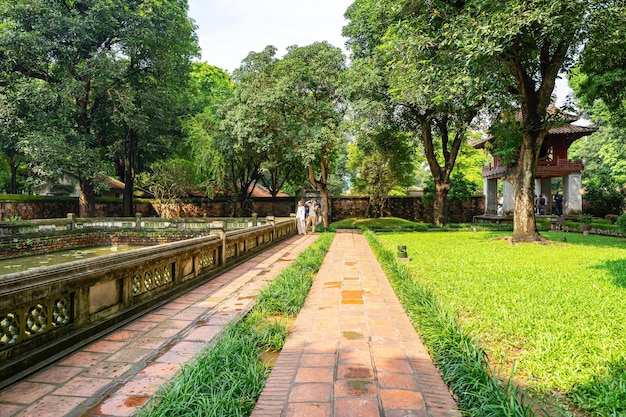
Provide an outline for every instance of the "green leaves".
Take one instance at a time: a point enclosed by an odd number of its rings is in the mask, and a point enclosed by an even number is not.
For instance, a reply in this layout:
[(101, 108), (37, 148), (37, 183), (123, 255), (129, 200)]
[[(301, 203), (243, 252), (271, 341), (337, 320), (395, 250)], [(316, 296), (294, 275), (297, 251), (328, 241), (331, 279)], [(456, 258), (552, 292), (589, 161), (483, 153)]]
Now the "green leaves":
[(616, 1), (614, 2), (601, 2), (608, 4), (596, 8), (589, 18), (589, 39), (579, 57), (576, 69), (570, 78), (574, 78), (572, 84), (577, 96), (586, 110), (591, 111), (595, 101), (600, 100), (606, 105), (612, 116), (612, 122), (617, 125), (626, 126), (626, 61), (623, 51), (626, 47), (626, 5), (622, 2)]
[(593, 214), (599, 216), (621, 213), (624, 205), (624, 193), (621, 186), (626, 182), (626, 134), (623, 130), (609, 124), (601, 125), (599, 130), (592, 135), (580, 139), (571, 146), (569, 151), (572, 158), (578, 158), (583, 159), (585, 166), (583, 173), (583, 184), (586, 190), (585, 195), (585, 200), (591, 202), (594, 210)]
[[(367, 104), (379, 112), (372, 123), (381, 123), (381, 130), (400, 129), (421, 139), (426, 159), (436, 185), (436, 197), (434, 201), (434, 222), (438, 225), (444, 224), (450, 179), (460, 149), (472, 121), (481, 109), (501, 91), (501, 83), (494, 82), (493, 74), (499, 72), (498, 64), (467, 47), (469, 14), (475, 7), (468, 2), (411, 1), (378, 2), (371, 0), (362, 0), (354, 3), (345, 15), (352, 20), (344, 31), (351, 39), (348, 44), (353, 46), (353, 65), (364, 73), (371, 82), (360, 87), (364, 92), (369, 88), (369, 103), (356, 108), (355, 112), (367, 113)], [(472, 22), (472, 30), (485, 22)]]
[[(23, 144), (29, 150), (38, 169), (52, 174), (62, 169), (70, 171), (82, 180), (93, 182), (102, 171), (101, 164), (125, 164), (119, 171), (130, 173), (124, 179), (131, 191), (136, 158), (139, 151), (147, 164), (152, 154), (179, 127), (175, 118), (181, 113), (181, 98), (187, 79), (191, 59), (198, 51), (192, 25), (186, 14), (187, 1), (168, 0), (123, 1), (119, 0), (79, 1), (21, 1), (1, 2), (3, 21), (0, 32), (0, 48), (5, 72), (13, 77), (21, 76), (33, 80), (40, 80), (43, 87), (54, 100), (54, 105), (50, 106), (53, 117), (42, 117), (38, 129), (53, 132), (55, 146), (65, 158), (51, 158), (37, 152), (32, 138)], [(37, 129), (30, 127), (30, 136), (38, 136)]]
[[(232, 172), (232, 178), (246, 179), (237, 186), (243, 189), (257, 180), (262, 180), (272, 193), (276, 193), (286, 184), (292, 184), (300, 188), (308, 175), (311, 184), (324, 189), (328, 189), (329, 179), (340, 151), (344, 136), (341, 129), (343, 100), (340, 94), (339, 83), (345, 67), (345, 58), (341, 50), (325, 42), (301, 47), (291, 46), (284, 58), (276, 59), (276, 47), (268, 46), (261, 52), (251, 52), (234, 74), (236, 84), (233, 97), (224, 107), (223, 120), (220, 127), (224, 140), (234, 152), (231, 156), (247, 171), (238, 177)], [(222, 147), (221, 152), (229, 156), (227, 147)]]
[(190, 195), (197, 187), (198, 181), (195, 168), (191, 162), (183, 159), (172, 159), (164, 161), (159, 161), (150, 165), (150, 172), (141, 172), (138, 178), (138, 186), (147, 189), (157, 200), (155, 208), (160, 216), (166, 218), (172, 217), (172, 210), (177, 206), (176, 201), (181, 198)]
[(408, 187), (415, 182), (416, 156), (413, 150), (413, 140), (411, 136), (394, 127), (382, 125), (366, 128), (367, 122), (364, 122), (364, 126), (357, 134), (356, 141), (348, 146), (348, 168), (351, 172), (351, 181), (354, 191), (368, 195), (370, 199), (367, 212), (368, 216), (376, 218), (384, 215), (384, 208), (386, 199), (394, 187)]

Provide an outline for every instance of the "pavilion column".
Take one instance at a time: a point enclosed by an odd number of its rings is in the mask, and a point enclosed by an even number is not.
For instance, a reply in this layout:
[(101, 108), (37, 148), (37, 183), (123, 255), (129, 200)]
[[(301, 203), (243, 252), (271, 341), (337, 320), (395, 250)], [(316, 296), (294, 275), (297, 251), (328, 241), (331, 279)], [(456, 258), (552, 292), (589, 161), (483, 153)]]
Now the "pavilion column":
[(535, 179), (535, 195), (538, 196), (540, 195), (542, 190), (541, 189), (541, 182), (539, 179)]
[(551, 187), (551, 178), (545, 178), (541, 179), (541, 193), (545, 194), (546, 200), (546, 209), (545, 214), (551, 214), (552, 212), (552, 208)]
[(497, 192), (497, 179), (484, 179), (485, 207), (485, 214), (495, 214), (497, 210), (498, 199)]
[(507, 181), (503, 181), (503, 212), (514, 212), (514, 188), (511, 183)]
[[(541, 182), (540, 180), (535, 178), (534, 182), (535, 184), (535, 189), (534, 193), (535, 197), (539, 197), (541, 193)], [(536, 206), (535, 205), (535, 211), (537, 215), (538, 213), (538, 211)], [(534, 201), (536, 202), (537, 200), (535, 199)]]
[(563, 195), (564, 199), (563, 206), (563, 211), (565, 215), (572, 211), (582, 212), (583, 207), (582, 200), (582, 184), (581, 173), (573, 173), (568, 176), (563, 176)]

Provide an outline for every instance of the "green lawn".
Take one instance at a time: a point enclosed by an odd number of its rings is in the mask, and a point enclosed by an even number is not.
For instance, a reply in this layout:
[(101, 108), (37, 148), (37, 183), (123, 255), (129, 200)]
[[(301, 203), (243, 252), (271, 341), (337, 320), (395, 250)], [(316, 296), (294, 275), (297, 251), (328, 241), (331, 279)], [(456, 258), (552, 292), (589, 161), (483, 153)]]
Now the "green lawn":
[(626, 411), (626, 293), (626, 240), (569, 233), (541, 233), (557, 243), (552, 245), (526, 244), (512, 246), (505, 240), (497, 239), (508, 234), (495, 232), (430, 232), (426, 233), (379, 233), (378, 237), (387, 249), (395, 251), (398, 245), (406, 245), (411, 262), (407, 264), (413, 276), (443, 304), (454, 311), (461, 326), (482, 344), (493, 364), (509, 370), (514, 366), (517, 381), (537, 391), (563, 394), (590, 415), (604, 416), (621, 415)]

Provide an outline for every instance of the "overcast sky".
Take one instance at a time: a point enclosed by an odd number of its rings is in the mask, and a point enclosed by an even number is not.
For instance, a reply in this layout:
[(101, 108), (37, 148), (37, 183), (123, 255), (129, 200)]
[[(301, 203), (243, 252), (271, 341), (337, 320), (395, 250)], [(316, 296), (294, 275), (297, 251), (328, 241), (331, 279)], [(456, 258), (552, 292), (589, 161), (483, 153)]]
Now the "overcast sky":
[(346, 10), (354, 0), (189, 0), (189, 14), (198, 27), (197, 32), (203, 61), (223, 69), (230, 73), (240, 66), (241, 62), (251, 51), (260, 52), (269, 44), (278, 48), (277, 56), (282, 56), (290, 45), (306, 46), (318, 41), (327, 41), (335, 46), (344, 48), (345, 39), (340, 34), (346, 22), (343, 16)]

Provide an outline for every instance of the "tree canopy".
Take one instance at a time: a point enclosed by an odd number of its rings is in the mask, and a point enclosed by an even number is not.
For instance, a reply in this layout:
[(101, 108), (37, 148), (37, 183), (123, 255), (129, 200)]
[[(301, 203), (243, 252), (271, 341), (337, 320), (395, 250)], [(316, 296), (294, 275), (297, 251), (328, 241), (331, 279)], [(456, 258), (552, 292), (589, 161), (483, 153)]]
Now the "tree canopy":
[(1, 71), (9, 77), (19, 76), (41, 81), (56, 99), (56, 112), (52, 124), (45, 119), (37, 121), (45, 133), (32, 135), (19, 146), (41, 169), (50, 172), (68, 170), (80, 179), (81, 201), (81, 216), (94, 215), (94, 192), (99, 177), (107, 172), (105, 165), (107, 153), (124, 166), (124, 178), (131, 192), (139, 140), (160, 135), (158, 130), (171, 127), (173, 123), (163, 123), (164, 119), (176, 114), (177, 93), (186, 81), (191, 58), (198, 53), (193, 24), (187, 16), (187, 2), (183, 0), (92, 1), (88, 2), (66, 1), (49, 2), (25, 0), (1, 0), (0, 5), (3, 22), (0, 28), (0, 49)]
[(588, 31), (589, 37), (578, 59), (576, 68), (570, 74), (569, 78), (581, 106), (591, 112), (596, 100), (601, 100), (611, 115), (611, 122), (622, 127), (626, 127), (626, 56), (624, 52), (626, 48), (626, 4), (616, 1), (614, 2), (601, 2), (591, 17)]
[(310, 45), (300, 47), (294, 46), (289, 48), (287, 53), (278, 66), (279, 82), (289, 94), (287, 103), (289, 107), (289, 129), (295, 143), (297, 154), (308, 173), (308, 180), (322, 195), (322, 218), (325, 228), (329, 223), (329, 188), (333, 170), (345, 145), (345, 133), (343, 129), (343, 116), (345, 112), (345, 102), (341, 93), (342, 74), (346, 71), (346, 60), (342, 50), (325, 42), (317, 42)]
[(349, 38), (348, 44), (352, 51), (353, 67), (358, 69), (362, 78), (371, 81), (368, 87), (370, 102), (379, 101), (387, 103), (388, 121), (392, 121), (408, 132), (412, 132), (420, 138), (435, 186), (434, 201), (434, 223), (439, 226), (447, 221), (448, 203), (447, 195), (451, 187), (451, 176), (461, 145), (465, 142), (470, 124), (485, 105), (488, 97), (497, 95), (497, 90), (493, 90), (489, 70), (494, 70), (493, 65), (460, 53), (458, 45), (464, 32), (458, 27), (459, 14), (463, 11), (462, 5), (444, 2), (412, 1), (377, 2), (372, 0), (356, 0), (345, 13), (350, 22), (343, 31)]
[(459, 53), (469, 58), (478, 57), (478, 61), (495, 62), (501, 65), (501, 70), (492, 74), (493, 82), (498, 82), (503, 90), (509, 93), (509, 108), (503, 104), (498, 110), (494, 123), (500, 123), (501, 136), (508, 137), (509, 141), (496, 143), (496, 150), (508, 157), (509, 169), (506, 178), (514, 187), (515, 215), (513, 241), (530, 241), (540, 239), (535, 227), (534, 210), (534, 181), (539, 152), (548, 129), (559, 122), (551, 119), (547, 111), (552, 99), (556, 79), (559, 73), (570, 68), (580, 47), (590, 40), (589, 27), (597, 8), (613, 2), (565, 1), (546, 2), (506, 1), (476, 1), (456, 2), (463, 7), (457, 19), (461, 30)]
[(616, 139), (601, 145), (602, 159), (587, 158), (587, 163), (608, 166), (618, 185), (621, 180), (621, 129), (626, 119), (624, 87), (625, 5), (619, 0), (506, 1), (356, 0), (346, 12), (350, 66), (341, 50), (325, 42), (290, 47), (281, 59), (272, 46), (248, 55), (233, 75), (205, 63), (191, 62), (198, 52), (193, 23), (187, 16), (187, 0), (100, 0), (82, 1), (0, 0), (0, 150), (5, 153), (15, 191), (18, 170), (28, 162), (32, 178), (51, 178), (67, 170), (79, 178), (81, 187), (81, 216), (91, 215), (101, 176), (115, 174), (126, 183), (124, 214), (132, 215), (132, 194), (135, 174), (170, 163), (188, 168), (192, 160), (209, 193), (230, 186), (237, 196), (239, 215), (250, 212), (249, 196), (255, 184), (262, 182), (274, 195), (284, 188), (298, 189), (307, 181), (322, 195), (325, 225), (328, 221), (328, 195), (333, 185), (333, 174), (344, 165), (347, 145), (350, 149), (354, 188), (372, 193), (376, 213), (383, 213), (380, 203), (396, 184), (409, 184), (416, 152), (424, 152), (424, 168), (433, 178), (434, 224), (446, 223), (447, 201), (464, 194), (454, 190), (454, 183), (469, 191), (479, 179), (457, 174), (467, 163), (458, 161), (478, 116), (488, 115), (492, 135), (498, 133), (492, 151), (510, 166), (506, 179), (515, 189), (515, 241), (531, 241), (540, 238), (535, 230), (533, 196), (537, 158), (547, 130), (557, 122), (548, 113), (557, 75), (567, 70), (582, 107), (608, 123)]
[(276, 47), (268, 46), (261, 52), (251, 52), (233, 74), (235, 84), (232, 97), (222, 105), (219, 133), (211, 141), (214, 166), (219, 168), (213, 173), (221, 177), (223, 183), (230, 183), (239, 195), (239, 212), (249, 213), (249, 196), (256, 183), (262, 180), (274, 196), (286, 184), (302, 184), (306, 179), (320, 191), (323, 197), (324, 218), (327, 225), (328, 190), (329, 178), (343, 142), (342, 121), (342, 102), (339, 91), (340, 76), (345, 67), (345, 58), (339, 49), (327, 43), (316, 43), (304, 47), (292, 46), (283, 58), (276, 58)]

